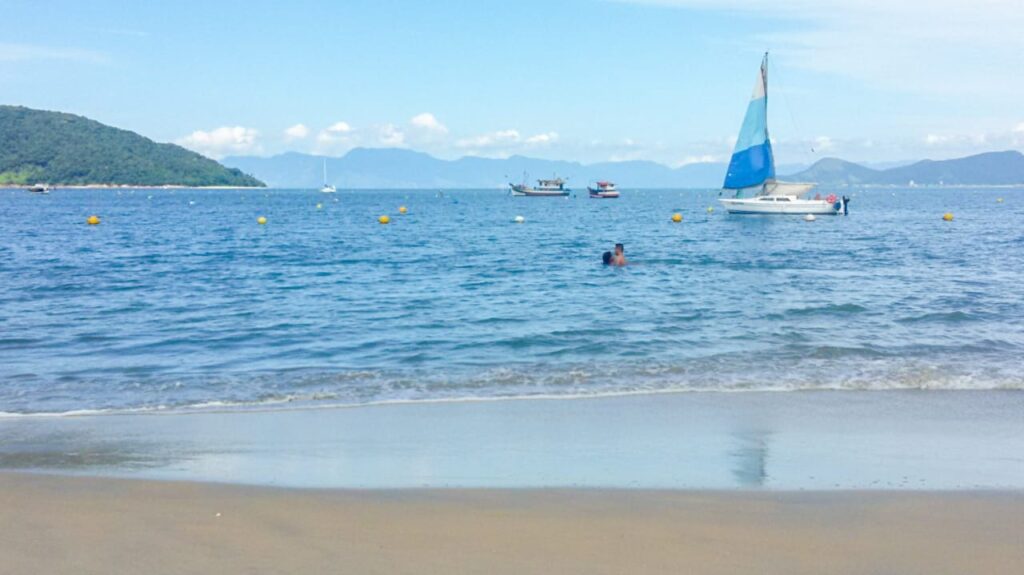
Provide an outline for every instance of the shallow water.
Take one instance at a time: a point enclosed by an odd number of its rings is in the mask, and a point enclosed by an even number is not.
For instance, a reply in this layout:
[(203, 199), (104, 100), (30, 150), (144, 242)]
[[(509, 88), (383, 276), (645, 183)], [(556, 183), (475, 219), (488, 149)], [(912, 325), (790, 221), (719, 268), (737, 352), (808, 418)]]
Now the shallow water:
[[(0, 189), (0, 412), (11, 414), (294, 403), (299, 405), (695, 390), (888, 389), (1024, 389), (1024, 190), (856, 190), (848, 217), (822, 217), (810, 224), (797, 217), (729, 216), (715, 206), (716, 191), (624, 191), (621, 200), (512, 198), (499, 191), (342, 191), (333, 197), (305, 190), (59, 190), (47, 196)], [(634, 264), (624, 269), (604, 268), (599, 255), (621, 240)], [(93, 212), (103, 218), (100, 226), (84, 225)], [(390, 226), (375, 222), (385, 212), (393, 217)], [(684, 214), (682, 225), (669, 221), (675, 210)], [(954, 222), (941, 221), (945, 211), (955, 212)]]

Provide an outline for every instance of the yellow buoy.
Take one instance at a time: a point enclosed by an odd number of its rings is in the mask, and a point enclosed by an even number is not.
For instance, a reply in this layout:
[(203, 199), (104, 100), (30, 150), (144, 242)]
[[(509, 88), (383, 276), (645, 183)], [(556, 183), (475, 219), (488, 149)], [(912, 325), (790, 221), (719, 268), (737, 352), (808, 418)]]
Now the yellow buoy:
[(707, 209), (708, 214), (709, 213), (713, 213), (714, 212), (714, 208), (711, 206), (710, 205)]
[(948, 212), (943, 215), (943, 220), (946, 221), (953, 221), (954, 217), (952, 213)]
[(399, 208), (399, 212), (402, 214), (406, 214), (407, 213), (407, 209), (406, 206), (400, 206)]
[(683, 219), (681, 214), (679, 213), (675, 213), (674, 215), (673, 213), (671, 220), (676, 223), (680, 223)]
[(387, 224), (391, 221), (390, 220), (389, 216), (385, 215), (383, 215), (378, 218), (378, 222), (381, 224)]
[(999, 198), (997, 198), (997, 203), (1003, 203), (1004, 199), (1001, 197)]
[(257, 223), (261, 225), (265, 225), (267, 222), (267, 218), (263, 216), (259, 216), (257, 219)]
[(321, 210), (323, 206), (322, 203), (317, 203), (316, 205), (316, 209)]
[(96, 225), (100, 224), (100, 220), (98, 216), (94, 215), (92, 215), (87, 218), (87, 224), (90, 225)]

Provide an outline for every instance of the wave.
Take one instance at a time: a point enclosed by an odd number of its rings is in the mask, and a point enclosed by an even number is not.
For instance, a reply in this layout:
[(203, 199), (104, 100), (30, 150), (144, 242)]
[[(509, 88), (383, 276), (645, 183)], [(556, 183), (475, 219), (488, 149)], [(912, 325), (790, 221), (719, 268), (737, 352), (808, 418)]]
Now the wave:
[(926, 313), (922, 315), (905, 317), (894, 320), (898, 323), (910, 324), (919, 323), (929, 323), (933, 322), (940, 323), (958, 323), (974, 321), (982, 319), (976, 315), (958, 311), (952, 312), (940, 312)]
[(980, 381), (969, 375), (943, 379), (934, 377), (935, 373), (909, 373), (887, 380), (868, 377), (856, 377), (828, 382), (748, 382), (718, 383), (711, 385), (670, 385), (659, 387), (585, 390), (577, 387), (562, 391), (540, 390), (510, 394), (493, 393), (489, 394), (383, 398), (359, 400), (342, 394), (318, 392), (274, 395), (250, 400), (211, 400), (173, 405), (163, 404), (132, 407), (113, 407), (59, 411), (0, 411), (0, 419), (14, 418), (78, 417), (130, 415), (173, 415), (234, 412), (287, 411), (366, 408), (378, 406), (543, 400), (578, 400), (670, 394), (743, 393), (814, 393), (818, 392), (869, 393), (920, 391), (947, 392), (1024, 392), (1024, 377)]
[(774, 320), (790, 317), (798, 317), (822, 315), (829, 316), (841, 316), (858, 314), (868, 312), (868, 308), (855, 304), (847, 303), (845, 304), (828, 304), (820, 306), (813, 306), (802, 308), (793, 308), (780, 313), (769, 314), (767, 317)]

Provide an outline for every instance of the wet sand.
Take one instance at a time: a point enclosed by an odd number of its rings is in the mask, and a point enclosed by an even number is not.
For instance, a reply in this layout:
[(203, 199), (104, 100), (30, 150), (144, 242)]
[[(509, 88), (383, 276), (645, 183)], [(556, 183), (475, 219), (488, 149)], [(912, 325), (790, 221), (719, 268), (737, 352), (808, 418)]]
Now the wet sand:
[(597, 490), (296, 490), (246, 486), (0, 473), (0, 572), (61, 574), (176, 573), (545, 573), (874, 574), (878, 573), (991, 574), (1024, 572), (1024, 492), (804, 492)]
[(1024, 490), (1024, 392), (912, 392), (700, 393), (576, 399), (409, 404), (340, 408), (257, 411), (0, 418), (0, 469), (146, 479), (198, 481), (282, 487), (380, 489), (413, 488), (569, 488), (841, 490)]

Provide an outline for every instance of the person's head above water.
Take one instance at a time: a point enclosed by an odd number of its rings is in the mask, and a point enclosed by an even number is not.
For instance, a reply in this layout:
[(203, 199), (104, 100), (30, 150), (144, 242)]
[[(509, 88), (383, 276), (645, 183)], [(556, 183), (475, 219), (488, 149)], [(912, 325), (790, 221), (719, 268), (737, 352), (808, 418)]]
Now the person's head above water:
[(608, 251), (607, 251), (603, 253), (602, 259), (604, 264), (609, 266), (612, 262), (613, 257), (612, 252)]
[(615, 246), (615, 253), (618, 254), (622, 254), (624, 251), (624, 245), (621, 243), (616, 243)]

